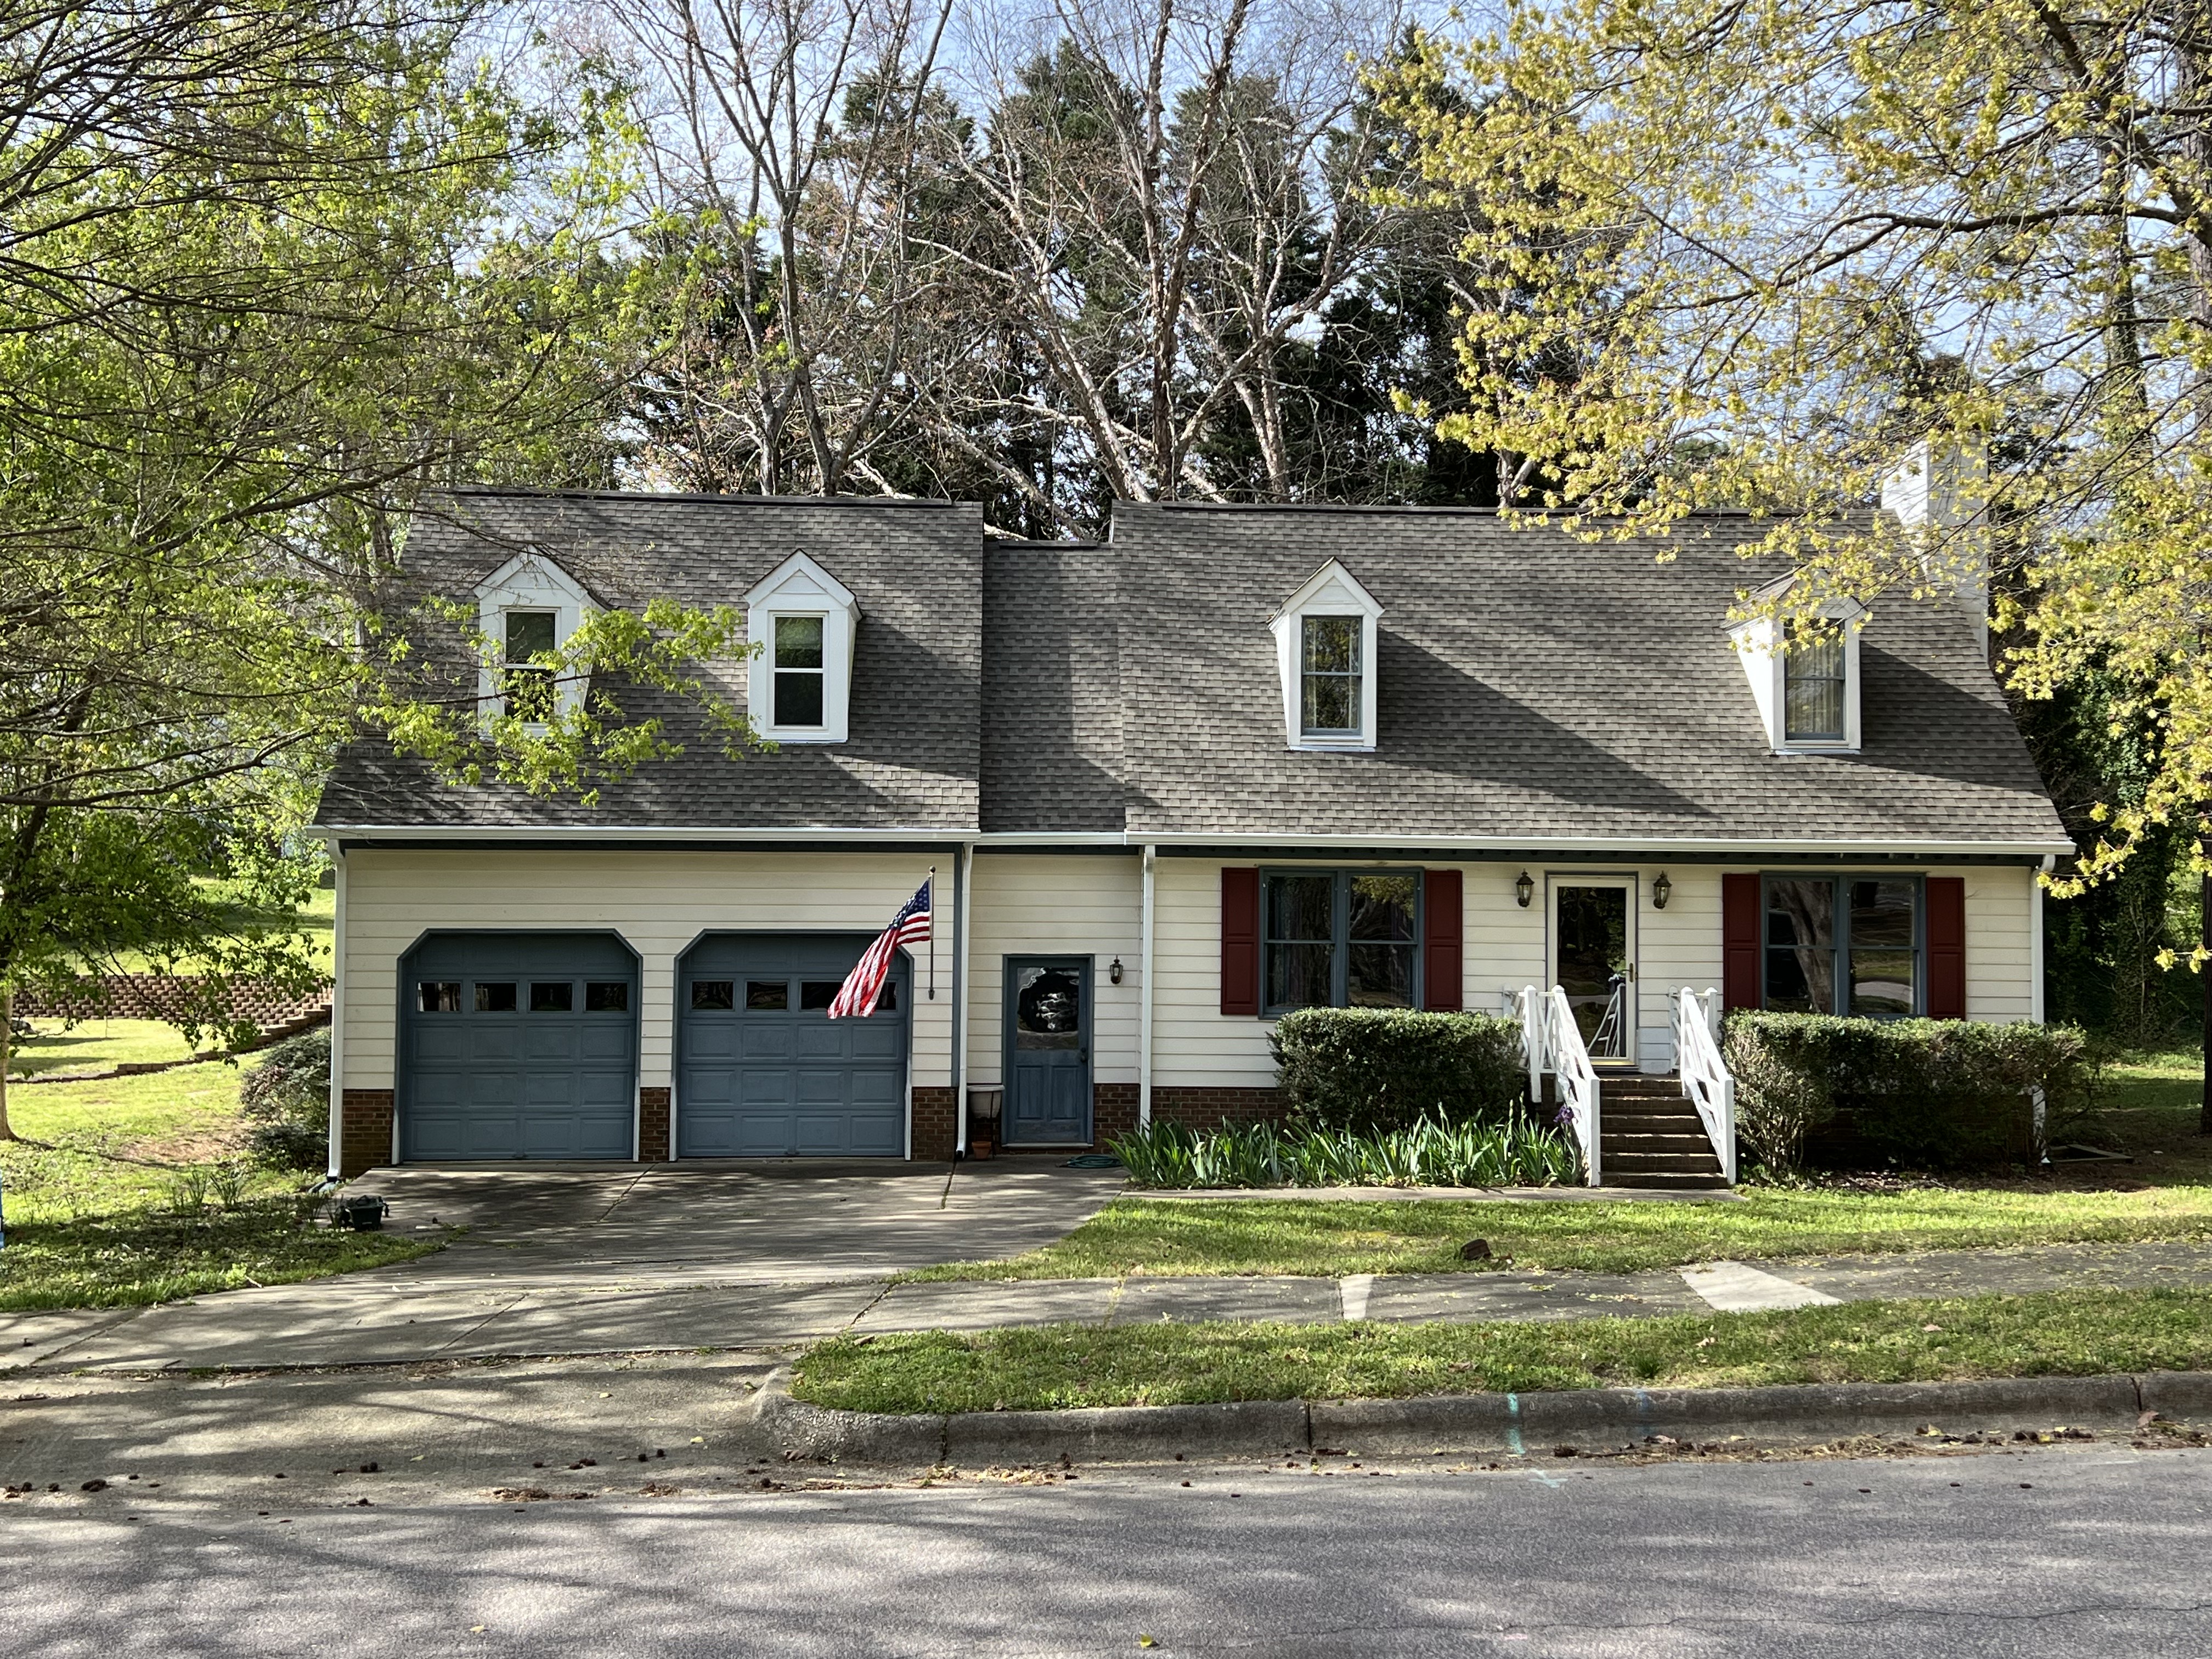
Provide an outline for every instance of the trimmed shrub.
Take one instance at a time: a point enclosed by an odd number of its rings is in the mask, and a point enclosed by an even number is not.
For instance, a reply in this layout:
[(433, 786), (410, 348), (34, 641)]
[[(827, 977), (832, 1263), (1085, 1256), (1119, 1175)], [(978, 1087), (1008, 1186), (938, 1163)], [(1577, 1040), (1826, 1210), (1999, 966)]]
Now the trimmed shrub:
[(1365, 1136), (1339, 1131), (1277, 1127), (1267, 1121), (1200, 1131), (1170, 1121), (1157, 1121), (1108, 1143), (1139, 1187), (1156, 1188), (1380, 1186), (1454, 1186), (1565, 1185), (1580, 1178), (1579, 1152), (1571, 1139), (1525, 1120), (1508, 1124), (1445, 1123), (1425, 1117), (1402, 1129)]
[(1291, 1121), (1298, 1127), (1370, 1135), (1408, 1127), (1424, 1117), (1452, 1122), (1504, 1119), (1515, 1114), (1525, 1101), (1526, 1079), (1517, 1024), (1489, 1015), (1386, 1010), (1310, 1008), (1289, 1012), (1278, 1022), (1270, 1038)]
[(2044, 1099), (2045, 1130), (2085, 1115), (2094, 1107), (2097, 1077), (2084, 1033), (2072, 1027), (1919, 1019), (1886, 1021), (1827, 1016), (1745, 1012), (1730, 1016), (1724, 1029), (1723, 1054), (1735, 1080), (1739, 1139), (1758, 1160), (1781, 1172), (1806, 1165), (1960, 1170), (2037, 1162), (2044, 1151), (2036, 1129), (2036, 1095)]
[(325, 1028), (288, 1039), (270, 1048), (261, 1063), (246, 1075), (240, 1088), (240, 1111), (249, 1121), (248, 1146), (255, 1159), (280, 1169), (322, 1169), (327, 1159), (331, 1065), (331, 1033)]

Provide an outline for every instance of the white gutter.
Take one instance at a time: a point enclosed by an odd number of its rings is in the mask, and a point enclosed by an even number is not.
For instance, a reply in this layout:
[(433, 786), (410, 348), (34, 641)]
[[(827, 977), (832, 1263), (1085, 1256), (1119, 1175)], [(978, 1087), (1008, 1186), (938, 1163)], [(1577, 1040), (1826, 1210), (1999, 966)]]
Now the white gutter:
[(1618, 834), (1604, 836), (1434, 835), (1403, 830), (1352, 833), (1211, 832), (969, 832), (943, 826), (872, 829), (585, 824), (523, 826), (323, 824), (308, 831), (325, 840), (483, 842), (542, 841), (783, 844), (803, 846), (830, 841), (855, 846), (951, 842), (987, 851), (1020, 848), (1237, 848), (1327, 850), (1396, 844), (1477, 854), (1620, 855), (1623, 853), (1741, 855), (1899, 854), (1936, 860), (1949, 857), (2042, 858), (2075, 851), (2069, 841), (1936, 842), (1900, 838), (1745, 838)]
[(333, 977), (331, 1026), (331, 1066), (327, 1153), (328, 1174), (334, 1177), (340, 1174), (343, 1161), (343, 1034), (346, 953), (347, 869), (343, 855), (334, 845), (331, 849), (334, 871), (332, 944), (333, 947)]
[(971, 1064), (972, 1021), (968, 1017), (967, 1001), (972, 933), (966, 913), (974, 902), (973, 842), (962, 844), (957, 866), (956, 928), (953, 996), (954, 1078), (957, 1154), (965, 1155), (969, 1144), (968, 1090), (966, 1081)]
[(1156, 916), (1156, 848), (1147, 844), (1142, 852), (1139, 965), (1139, 1127), (1148, 1126), (1152, 1119), (1154, 984), (1154, 950)]

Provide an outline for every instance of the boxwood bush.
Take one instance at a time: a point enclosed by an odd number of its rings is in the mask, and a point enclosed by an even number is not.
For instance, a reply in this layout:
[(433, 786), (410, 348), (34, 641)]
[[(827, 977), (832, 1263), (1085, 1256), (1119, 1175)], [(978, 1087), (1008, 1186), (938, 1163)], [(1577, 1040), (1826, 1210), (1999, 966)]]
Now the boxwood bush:
[(1421, 1012), (1401, 1010), (1311, 1008), (1291, 1012), (1277, 1022), (1271, 1041), (1291, 1122), (1300, 1127), (1373, 1135), (1408, 1128), (1425, 1117), (1447, 1123), (1503, 1119), (1517, 1110), (1526, 1095), (1518, 1026), (1504, 1018), (1477, 1013)]
[(1723, 1054), (1735, 1080), (1739, 1140), (1758, 1162), (1785, 1173), (1806, 1165), (1942, 1170), (1981, 1169), (2039, 1161), (2044, 1150), (2035, 1128), (2035, 1092), (2045, 1099), (2045, 1129), (2079, 1121), (2094, 1107), (2097, 1079), (2085, 1034), (2074, 1027), (1925, 1019), (1887, 1020), (1744, 1012), (1729, 1017)]
[(274, 1044), (240, 1084), (240, 1109), (249, 1123), (248, 1144), (257, 1160), (280, 1169), (321, 1169), (327, 1157), (331, 1049), (330, 1031), (325, 1027)]

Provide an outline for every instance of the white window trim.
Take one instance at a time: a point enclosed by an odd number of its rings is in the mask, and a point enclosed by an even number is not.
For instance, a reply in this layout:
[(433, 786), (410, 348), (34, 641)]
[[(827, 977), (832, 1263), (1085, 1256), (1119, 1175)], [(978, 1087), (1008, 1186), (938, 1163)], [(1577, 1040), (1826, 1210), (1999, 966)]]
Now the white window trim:
[(1865, 610), (1856, 600), (1844, 599), (1831, 601), (1821, 609), (1824, 618), (1840, 625), (1844, 649), (1844, 734), (1840, 739), (1812, 740), (1787, 738), (1785, 690), (1786, 653), (1777, 646), (1783, 634), (1780, 620), (1769, 617), (1754, 617), (1731, 629), (1731, 641), (1743, 666), (1771, 751), (1777, 755), (1859, 753), (1862, 746), (1860, 637)]
[[(1269, 625), (1276, 639), (1286, 746), (1299, 752), (1372, 751), (1376, 746), (1377, 632), (1382, 608), (1338, 560), (1330, 559), (1271, 617)], [(1340, 733), (1309, 733), (1302, 729), (1302, 622), (1306, 616), (1356, 617), (1361, 619), (1359, 724), (1357, 730)]]
[[(507, 612), (550, 612), (555, 617), (555, 647), (563, 648), (583, 622), (602, 609), (581, 585), (539, 549), (529, 548), (507, 561), (476, 586), (479, 630), (503, 656)], [(487, 723), (504, 711), (497, 665), (479, 663), (478, 716)], [(581, 708), (588, 687), (585, 677), (576, 676), (556, 682), (557, 705), (562, 715), (572, 714)]]
[[(755, 729), (761, 736), (781, 744), (839, 744), (848, 739), (851, 679), (860, 614), (855, 596), (810, 556), (797, 551), (745, 594), (748, 643), (760, 647), (748, 665), (748, 708)], [(773, 723), (775, 618), (782, 616), (818, 617), (823, 618), (823, 721), (819, 726), (782, 726)]]

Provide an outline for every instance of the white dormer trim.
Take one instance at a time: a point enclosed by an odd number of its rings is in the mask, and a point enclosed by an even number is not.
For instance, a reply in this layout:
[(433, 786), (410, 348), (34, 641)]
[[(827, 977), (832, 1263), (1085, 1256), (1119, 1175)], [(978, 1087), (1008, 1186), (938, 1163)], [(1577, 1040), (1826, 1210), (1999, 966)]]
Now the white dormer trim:
[(1780, 619), (1771, 617), (1753, 617), (1731, 629), (1730, 639), (1741, 663), (1772, 752), (1780, 755), (1807, 753), (1857, 753), (1862, 746), (1860, 634), (1865, 617), (1864, 608), (1856, 599), (1842, 598), (1827, 601), (1821, 608), (1822, 617), (1840, 626), (1844, 657), (1844, 732), (1841, 739), (1789, 739), (1785, 724), (1785, 684), (1788, 669), (1787, 652), (1778, 647), (1784, 627)]
[[(1269, 625), (1276, 639), (1286, 744), (1294, 751), (1372, 751), (1376, 746), (1376, 661), (1377, 625), (1383, 609), (1338, 560), (1331, 558), (1271, 617)], [(1358, 729), (1338, 732), (1307, 732), (1303, 729), (1301, 656), (1304, 618), (1310, 616), (1356, 617), (1360, 620), (1358, 720)]]
[[(745, 594), (748, 643), (758, 647), (750, 662), (747, 704), (754, 729), (762, 736), (781, 744), (842, 743), (848, 739), (851, 678), (860, 614), (855, 596), (810, 556), (797, 551)], [(774, 721), (775, 619), (796, 615), (823, 618), (823, 722), (818, 726), (780, 726)]]
[[(504, 653), (508, 612), (550, 612), (554, 617), (555, 648), (564, 647), (582, 623), (601, 609), (583, 586), (538, 548), (528, 546), (479, 582), (473, 592), (478, 605), (478, 631), (491, 642), (495, 654)], [(496, 663), (479, 662), (479, 718), (488, 720), (501, 714), (503, 706)], [(585, 676), (562, 678), (556, 689), (561, 714), (572, 714), (581, 708), (587, 688)]]

